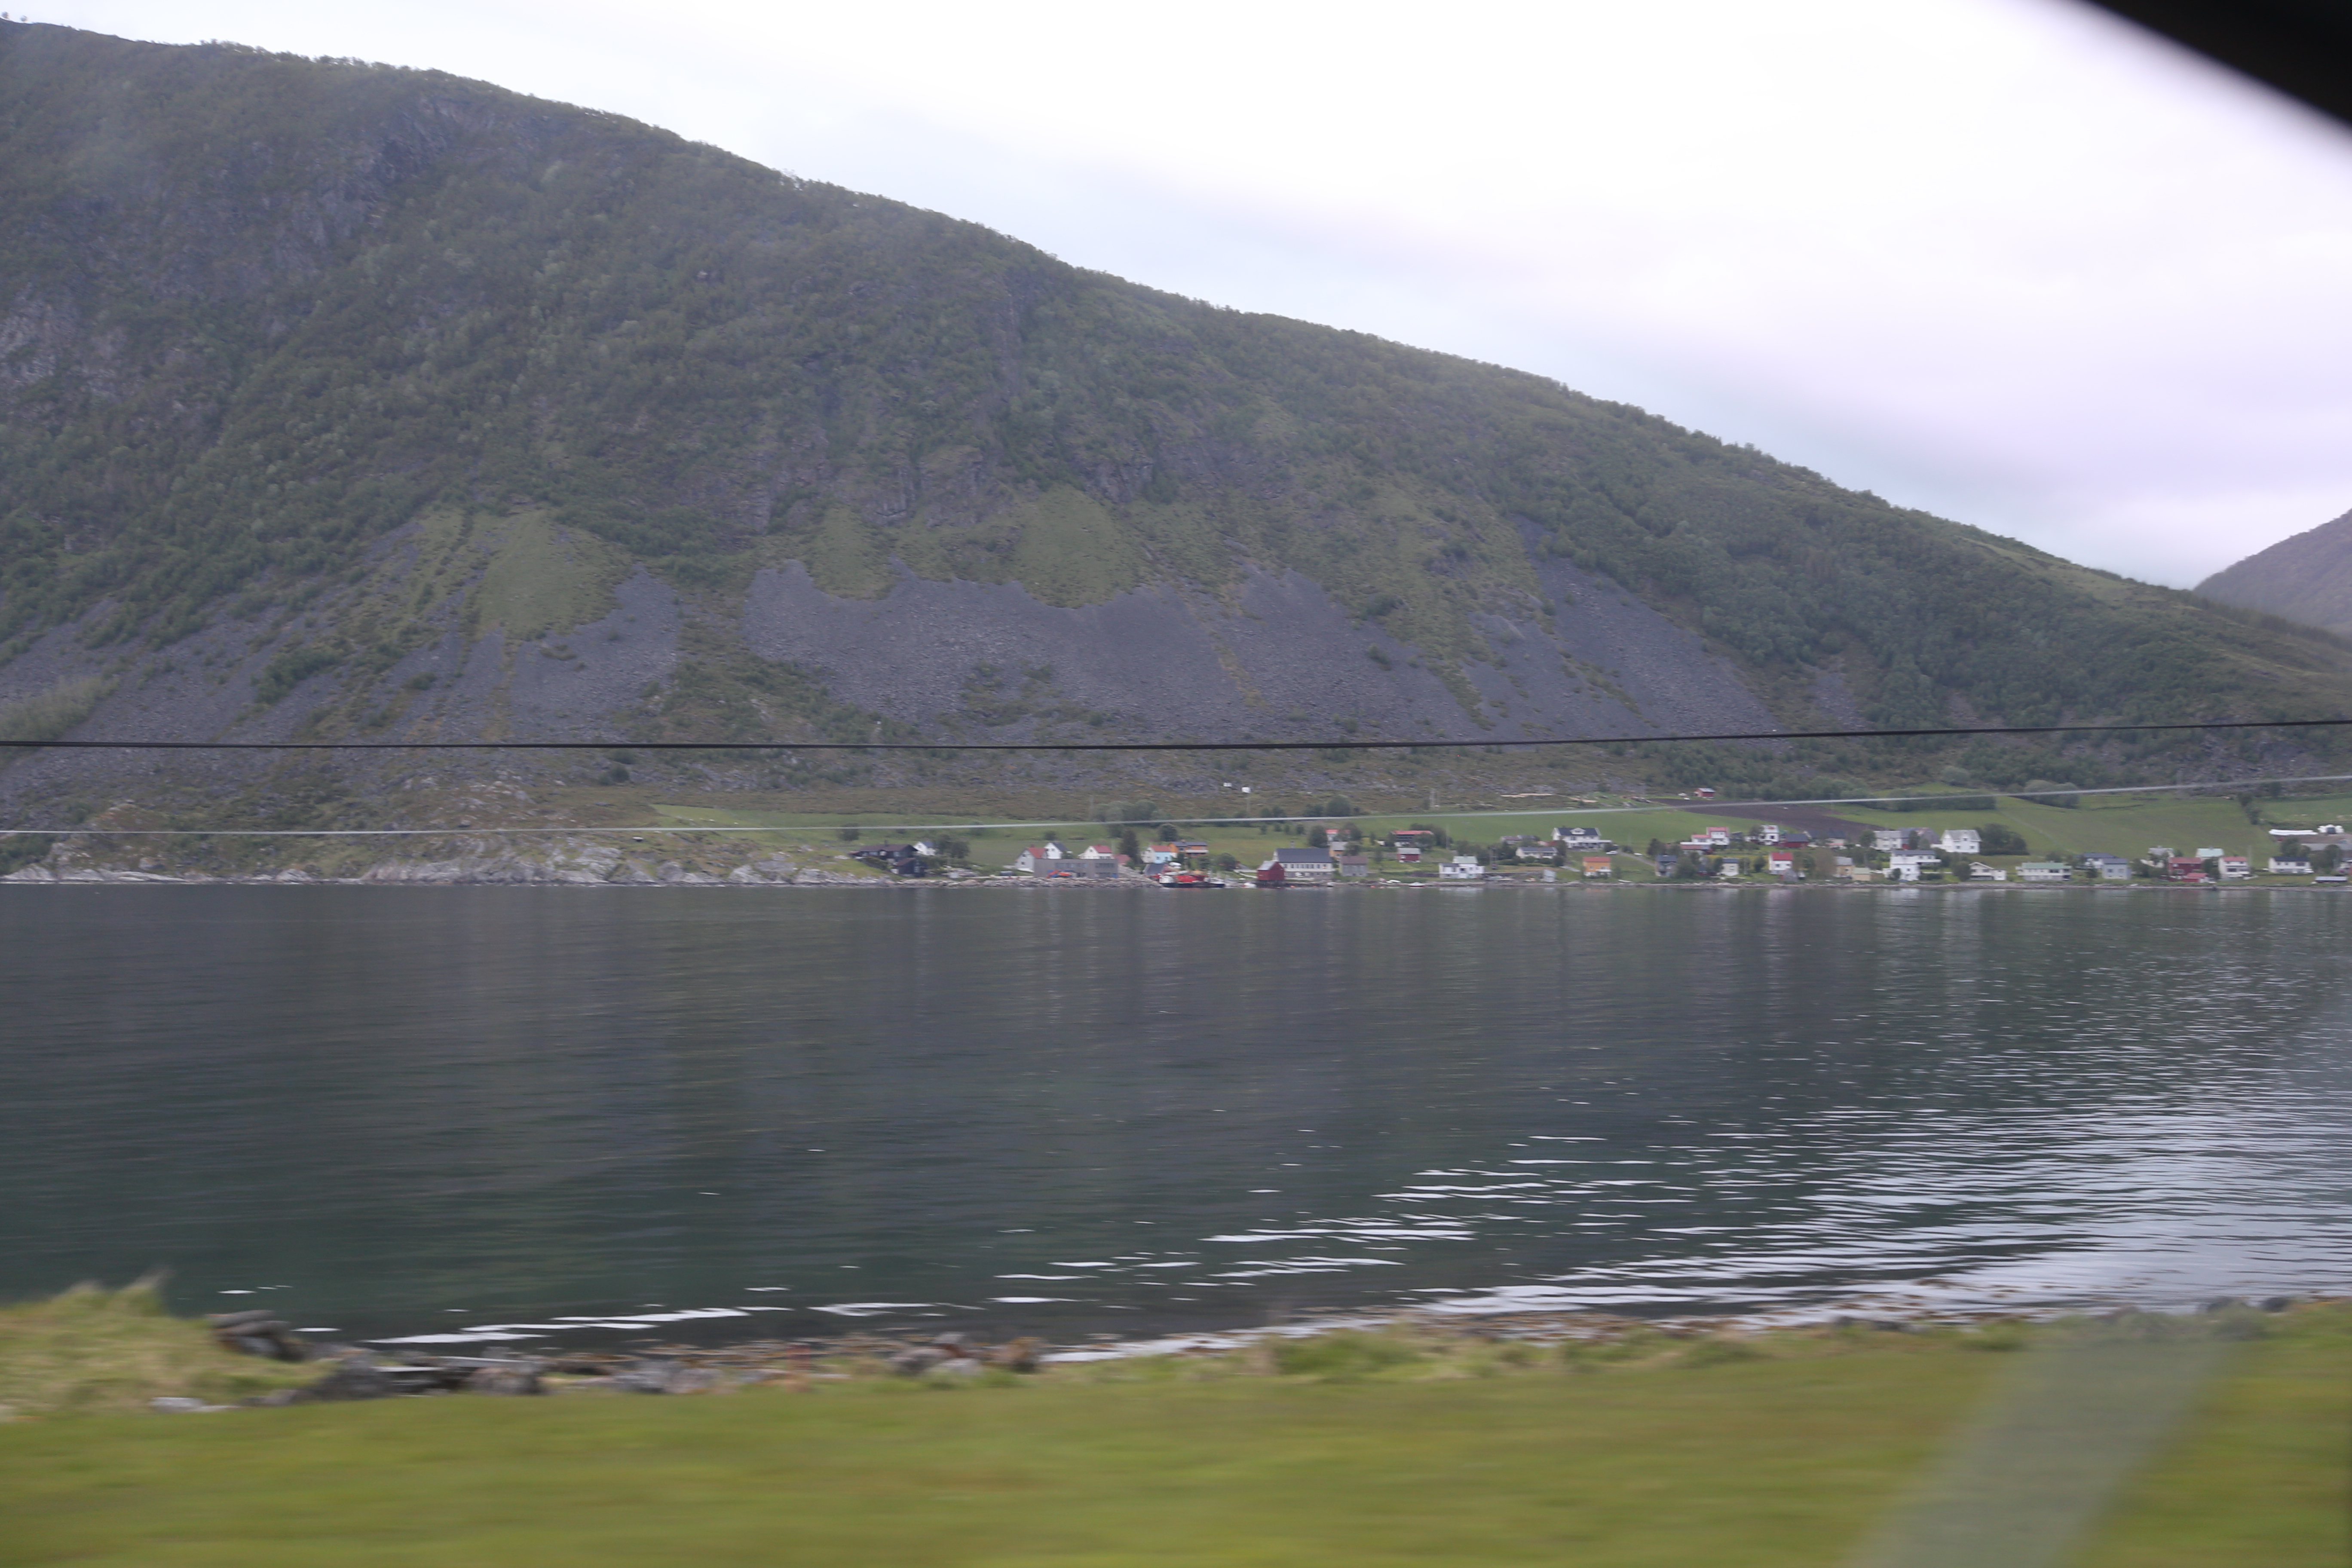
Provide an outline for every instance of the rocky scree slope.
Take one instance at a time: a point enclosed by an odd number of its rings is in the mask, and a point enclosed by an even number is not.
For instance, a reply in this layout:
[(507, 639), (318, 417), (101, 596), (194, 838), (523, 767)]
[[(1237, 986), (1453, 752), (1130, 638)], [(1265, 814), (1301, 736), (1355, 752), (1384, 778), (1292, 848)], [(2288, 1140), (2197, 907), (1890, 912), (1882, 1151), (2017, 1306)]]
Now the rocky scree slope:
[[(976, 225), (790, 176), (628, 121), (429, 72), (0, 22), (0, 733), (34, 736), (434, 739), (1490, 738), (1711, 730), (2338, 713), (2347, 708), (2344, 645), (2086, 569), (1529, 375), (1295, 321), (1234, 312), (1082, 270)], [(1944, 770), (1996, 786), (2302, 765), (2329, 742), (2305, 737), (1912, 747), (1664, 748), (1617, 763), (1636, 776), (1760, 788)], [(121, 796), (184, 811), (328, 793), (362, 818), (416, 763), (44, 753), (0, 769), (0, 808), (85, 809)], [(726, 775), (772, 789), (950, 765), (807, 756)], [(593, 759), (491, 763), (537, 788), (608, 768)]]

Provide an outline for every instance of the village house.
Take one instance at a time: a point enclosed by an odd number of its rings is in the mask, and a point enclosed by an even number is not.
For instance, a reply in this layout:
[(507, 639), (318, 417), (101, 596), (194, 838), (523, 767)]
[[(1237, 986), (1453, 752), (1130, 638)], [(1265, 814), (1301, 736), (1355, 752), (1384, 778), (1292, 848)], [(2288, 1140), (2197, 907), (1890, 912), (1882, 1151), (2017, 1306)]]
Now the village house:
[(1286, 883), (1318, 883), (1332, 880), (1337, 864), (1328, 850), (1320, 848), (1278, 848), (1267, 864), (1281, 866)]
[(850, 851), (850, 858), (886, 868), (898, 876), (920, 878), (930, 874), (929, 858), (934, 853), (933, 847), (926, 841), (909, 844), (880, 844)]
[(1409, 864), (1417, 863), (1424, 859), (1435, 847), (1435, 836), (1433, 831), (1423, 829), (1408, 829), (1395, 831), (1390, 837), (1397, 860)]
[(1996, 882), (2005, 882), (2008, 879), (2008, 872), (1980, 861), (1972, 861), (1968, 874), (1971, 880)]
[(2182, 882), (2200, 883), (2208, 880), (2203, 866), (2203, 858), (2174, 857), (2168, 862), (2167, 872), (2168, 879)]
[(1559, 864), (1562, 859), (1562, 847), (1556, 842), (1538, 840), (1526, 840), (1514, 845), (1514, 852), (1518, 859), (1528, 862)]
[(1885, 870), (1886, 879), (1893, 881), (1914, 882), (1921, 880), (1927, 868), (1943, 866), (1944, 860), (1932, 850), (1918, 848), (1898, 848), (1889, 852), (1889, 863)]
[(1781, 842), (1781, 828), (1776, 824), (1763, 823), (1749, 831), (1748, 836), (1752, 843), (1769, 846), (1777, 845)]
[(2271, 857), (2268, 863), (2269, 873), (2275, 875), (2313, 875), (2312, 863), (2306, 859), (2288, 858)]
[(1440, 879), (1461, 880), (1480, 880), (1485, 874), (1485, 869), (1474, 855), (1456, 855), (1449, 860), (1440, 863), (1438, 868)]
[(2016, 869), (2020, 880), (2030, 882), (2064, 882), (2071, 879), (2071, 868), (2062, 862), (2049, 861), (2029, 861), (2020, 865)]
[(2085, 868), (2093, 872), (2100, 880), (2126, 881), (2131, 878), (2131, 863), (2123, 857), (2105, 853), (2091, 853), (2082, 857)]
[(1038, 874), (1042, 868), (1050, 868), (1053, 863), (1061, 861), (1066, 858), (1061, 844), (1049, 842), (1045, 845), (1024, 847), (1013, 860), (1013, 868), (1017, 872), (1027, 874)]
[(1794, 852), (1775, 850), (1767, 857), (1768, 869), (1772, 875), (1793, 880), (1801, 877)]
[(1946, 853), (1972, 856), (1982, 852), (1979, 830), (1966, 828), (1946, 828), (1937, 839), (1937, 847)]
[(1583, 877), (1587, 879), (1613, 878), (1613, 862), (1609, 855), (1585, 855), (1581, 861)]
[(1084, 860), (1118, 859), (1118, 852), (1114, 846), (1097, 844), (1086, 847), (1077, 858)]
[(2249, 857), (2224, 855), (2219, 858), (2219, 868), (2221, 877), (2226, 880), (2248, 879), (2252, 874)]
[(1585, 824), (1555, 826), (1553, 839), (1572, 850), (1591, 851), (1608, 847), (1609, 842), (1596, 830)]
[(1340, 854), (1333, 858), (1336, 877), (1339, 879), (1360, 879), (1370, 876), (1370, 862), (1369, 857), (1361, 854)]
[(1894, 851), (1905, 848), (1906, 830), (1898, 828), (1874, 828), (1872, 832), (1871, 848), (1880, 851)]

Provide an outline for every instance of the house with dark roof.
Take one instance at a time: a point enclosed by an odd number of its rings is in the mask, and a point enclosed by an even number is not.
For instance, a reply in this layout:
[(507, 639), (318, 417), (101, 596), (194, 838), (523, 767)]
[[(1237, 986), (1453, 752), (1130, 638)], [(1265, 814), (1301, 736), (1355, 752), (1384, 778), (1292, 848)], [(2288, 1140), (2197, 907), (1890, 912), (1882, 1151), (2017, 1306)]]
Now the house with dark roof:
[(1279, 848), (1275, 851), (1271, 864), (1278, 864), (1283, 868), (1285, 883), (1327, 882), (1332, 879), (1337, 868), (1333, 856), (1325, 848)]

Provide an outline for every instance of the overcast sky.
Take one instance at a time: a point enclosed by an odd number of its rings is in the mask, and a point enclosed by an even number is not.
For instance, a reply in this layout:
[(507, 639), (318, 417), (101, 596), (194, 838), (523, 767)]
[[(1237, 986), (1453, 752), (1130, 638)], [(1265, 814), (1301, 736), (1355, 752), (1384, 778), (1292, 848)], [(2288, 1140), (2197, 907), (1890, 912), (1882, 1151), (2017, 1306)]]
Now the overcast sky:
[(2072, 0), (1699, 0), (1457, 4), (896, 4), (438, 0), (322, 6), (314, 0), (23, 0), (15, 15), (166, 42), (225, 37), (280, 49), (429, 66), (643, 119), (778, 167), (977, 220), (1081, 264), (1212, 301), (1345, 326), (1537, 372), (1819, 469), (1833, 479), (2138, 577), (2181, 585), (2352, 506), (2352, 133)]

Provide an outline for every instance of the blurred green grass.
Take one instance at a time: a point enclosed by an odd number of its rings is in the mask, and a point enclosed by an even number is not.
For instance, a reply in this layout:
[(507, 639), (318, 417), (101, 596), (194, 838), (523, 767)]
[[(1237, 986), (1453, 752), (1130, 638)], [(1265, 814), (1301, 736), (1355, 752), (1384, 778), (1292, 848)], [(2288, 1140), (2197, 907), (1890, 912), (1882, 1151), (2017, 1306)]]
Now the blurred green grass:
[[(886, 1564), (893, 1568), (1140, 1568), (1573, 1564), (1578, 1568), (1823, 1568), (1839, 1563), (1917, 1476), (2011, 1362), (1983, 1337), (1874, 1334), (1727, 1357), (1675, 1349), (1611, 1363), (1548, 1355), (1424, 1363), (1355, 1352), (1260, 1358), (1269, 1375), (1192, 1378), (1181, 1363), (958, 1388), (866, 1379), (806, 1394), (766, 1389), (721, 1397), (441, 1398), (177, 1416), (89, 1416), (0, 1427), (0, 1563), (184, 1568), (338, 1565)], [(2252, 1342), (2129, 1495), (2086, 1562), (2087, 1568), (2333, 1567), (2346, 1559), (2345, 1484), (2352, 1436), (2352, 1325), (2331, 1310), (2296, 1313), (2278, 1336)]]

